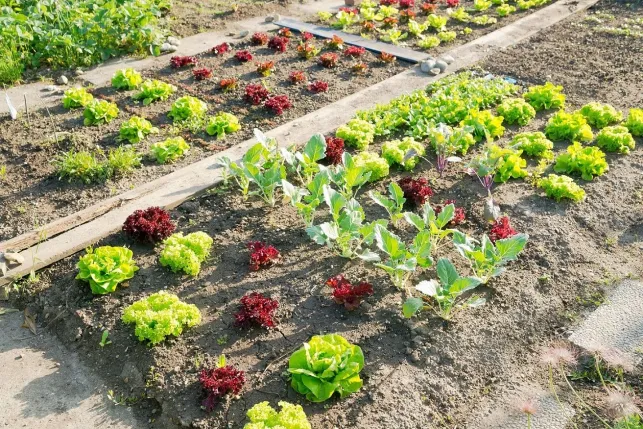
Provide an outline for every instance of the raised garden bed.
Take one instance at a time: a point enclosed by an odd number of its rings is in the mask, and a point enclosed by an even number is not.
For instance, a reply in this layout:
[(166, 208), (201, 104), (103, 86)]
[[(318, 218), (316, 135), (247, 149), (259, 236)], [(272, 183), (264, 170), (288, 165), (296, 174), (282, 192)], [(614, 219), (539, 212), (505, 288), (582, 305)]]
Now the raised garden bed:
[[(367, 52), (360, 61), (369, 67), (363, 74), (354, 73), (350, 67), (357, 61), (339, 54), (337, 67), (328, 69), (318, 65), (318, 57), (308, 60), (300, 59), (296, 49), (299, 36), (294, 36), (286, 52), (277, 53), (266, 47), (251, 46), (250, 42), (232, 46), (230, 52), (218, 57), (208, 52), (198, 57), (199, 64), (195, 68), (212, 68), (213, 78), (197, 81), (193, 75), (193, 67), (174, 69), (169, 66), (161, 69), (144, 72), (145, 76), (176, 84), (178, 89), (169, 99), (145, 106), (131, 97), (139, 91), (120, 91), (110, 87), (102, 87), (91, 90), (96, 98), (114, 101), (120, 109), (119, 116), (111, 123), (98, 126), (83, 126), (83, 109), (66, 110), (60, 105), (52, 109), (33, 112), (17, 121), (4, 120), (0, 136), (2, 147), (0, 154), (0, 165), (6, 168), (0, 198), (8, 202), (0, 207), (0, 241), (84, 208), (99, 200), (109, 197), (156, 178), (250, 137), (254, 128), (269, 129), (299, 117), (400, 72), (410, 65), (399, 61), (392, 64), (381, 64), (375, 55)], [(121, 124), (133, 115), (144, 117), (160, 128), (160, 134), (152, 135), (136, 145), (136, 150), (143, 155), (147, 154), (151, 145), (170, 136), (172, 120), (167, 116), (175, 100), (184, 95), (197, 96), (209, 104), (211, 116), (220, 111), (232, 113), (240, 119), (241, 129), (219, 140), (203, 132), (192, 133), (186, 130), (179, 133), (193, 147), (188, 155), (173, 164), (160, 165), (145, 156), (142, 168), (135, 170), (131, 176), (92, 185), (79, 184), (58, 180), (51, 161), (58, 155), (71, 149), (95, 151), (99, 149), (106, 152), (120, 145), (116, 140)], [(244, 89), (249, 84), (265, 84), (272, 95), (286, 95), (294, 106), (277, 116), (261, 105), (255, 106), (244, 100)], [(274, 72), (266, 78), (257, 73), (257, 62), (274, 61)], [(225, 78), (238, 78), (238, 89), (228, 92), (220, 90), (220, 81)], [(310, 92), (307, 82), (328, 82), (328, 91), (320, 93)], [(252, 61), (240, 64), (233, 56), (239, 50), (248, 50), (253, 57)], [(304, 71), (306, 81), (296, 85), (290, 83), (289, 74), (294, 71)], [(320, 41), (314, 41), (320, 49), (323, 45)], [(54, 129), (60, 141), (56, 143)]]

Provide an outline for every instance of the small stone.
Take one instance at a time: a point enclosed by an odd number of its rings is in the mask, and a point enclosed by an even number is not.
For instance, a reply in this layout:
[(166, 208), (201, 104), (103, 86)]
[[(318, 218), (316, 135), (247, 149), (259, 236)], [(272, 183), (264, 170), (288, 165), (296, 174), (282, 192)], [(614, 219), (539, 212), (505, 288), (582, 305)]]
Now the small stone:
[(429, 73), (431, 69), (435, 67), (435, 61), (431, 59), (427, 59), (420, 62), (420, 67), (421, 71), (425, 73)]
[(265, 22), (269, 23), (277, 21), (279, 21), (281, 18), (279, 14), (271, 14), (273, 15), (269, 15), (265, 18)]
[(171, 45), (175, 46), (179, 46), (181, 42), (180, 41), (177, 37), (171, 36), (167, 38), (166, 42)]
[(189, 201), (184, 203), (183, 203), (181, 207), (187, 212), (190, 213), (197, 213), (200, 207), (200, 203), (197, 201)]
[(82, 76), (80, 75), (84, 74), (84, 72), (81, 68), (76, 68), (74, 72), (76, 76)]
[(435, 67), (439, 68), (440, 70), (440, 72), (444, 72), (447, 69), (448, 65), (445, 61), (441, 60), (439, 60), (435, 62)]
[(66, 85), (68, 82), (68, 78), (66, 76), (62, 75), (56, 80), (57, 84), (62, 85)]
[(49, 85), (45, 87), (45, 90), (49, 92), (53, 92), (57, 90), (58, 88), (54, 85)]
[(225, 34), (228, 36), (235, 36), (236, 33), (232, 32), (229, 32)]
[(178, 49), (177, 46), (172, 45), (168, 43), (163, 43), (160, 48), (161, 52), (174, 52)]
[(455, 60), (451, 55), (445, 55), (441, 57), (441, 61), (442, 60), (448, 64), (448, 65), (452, 64)]
[(428, 73), (434, 76), (439, 75), (441, 71), (440, 69), (436, 67), (437, 68), (432, 68)]
[(240, 32), (239, 35), (240, 38), (244, 38), (248, 36), (250, 32), (248, 30), (244, 30)]
[(23, 264), (25, 260), (23, 256), (18, 253), (14, 253), (8, 252), (3, 254), (5, 260), (10, 263), (19, 264), (17, 265)]
[(420, 362), (421, 358), (419, 352), (416, 351), (411, 354), (410, 359), (413, 363), (417, 363)]

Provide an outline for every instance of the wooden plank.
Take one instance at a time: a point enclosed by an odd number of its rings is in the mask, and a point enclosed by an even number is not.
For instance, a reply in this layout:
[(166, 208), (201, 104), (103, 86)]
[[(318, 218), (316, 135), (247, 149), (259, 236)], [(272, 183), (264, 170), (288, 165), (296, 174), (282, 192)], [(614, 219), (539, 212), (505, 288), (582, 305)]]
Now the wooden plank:
[[(570, 9), (567, 0), (561, 0), (496, 31), (449, 52), (455, 59), (445, 74), (430, 77), (420, 72), (417, 67), (401, 73), (266, 133), (284, 145), (306, 141), (313, 132), (329, 133), (352, 118), (356, 111), (389, 101), (401, 95), (424, 87), (431, 82), (462, 69), (469, 67), (500, 49), (513, 45), (543, 29), (595, 4), (599, 0), (579, 0), (575, 9)], [(122, 195), (123, 204), (88, 222), (82, 224), (64, 233), (22, 251), (25, 261), (22, 265), (12, 268), (0, 280), (1, 286), (27, 274), (32, 270), (38, 270), (79, 251), (112, 233), (119, 230), (126, 217), (135, 210), (155, 206), (172, 208), (214, 186), (221, 181), (221, 169), (216, 166), (216, 159), (222, 155), (237, 161), (255, 141), (248, 140), (218, 154), (202, 160), (153, 181)], [(135, 195), (139, 196), (129, 200), (125, 199)], [(87, 209), (96, 211), (95, 206)]]
[(411, 49), (383, 42), (378, 40), (366, 39), (361, 36), (310, 23), (302, 22), (293, 18), (287, 17), (283, 17), (279, 20), (273, 23), (279, 26), (286, 27), (301, 32), (308, 32), (323, 38), (329, 39), (336, 35), (342, 38), (346, 44), (362, 47), (375, 53), (386, 52), (394, 55), (400, 59), (414, 63), (418, 63), (421, 61), (430, 57), (428, 53), (416, 51)]

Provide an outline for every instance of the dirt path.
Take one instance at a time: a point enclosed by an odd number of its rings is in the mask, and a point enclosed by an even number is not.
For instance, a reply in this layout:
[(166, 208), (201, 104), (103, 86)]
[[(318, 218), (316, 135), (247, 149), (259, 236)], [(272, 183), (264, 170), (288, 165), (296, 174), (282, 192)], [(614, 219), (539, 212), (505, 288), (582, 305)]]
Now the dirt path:
[(107, 400), (105, 387), (87, 368), (82, 365), (76, 355), (67, 349), (47, 331), (42, 330), (35, 336), (28, 329), (22, 328), (23, 314), (18, 312), (8, 314), (0, 315), (0, 379), (3, 385), (0, 394), (0, 427), (12, 428), (25, 427), (38, 429), (113, 428), (111, 429), (142, 428), (147, 425), (139, 423), (132, 410), (125, 407), (116, 407)]

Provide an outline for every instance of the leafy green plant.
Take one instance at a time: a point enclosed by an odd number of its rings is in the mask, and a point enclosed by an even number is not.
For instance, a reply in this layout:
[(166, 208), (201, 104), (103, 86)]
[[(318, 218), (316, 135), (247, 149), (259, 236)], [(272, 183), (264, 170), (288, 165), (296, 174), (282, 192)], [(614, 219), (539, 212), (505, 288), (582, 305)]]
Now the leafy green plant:
[(132, 68), (125, 68), (117, 71), (113, 76), (111, 80), (112, 87), (119, 89), (131, 90), (139, 87), (143, 80), (141, 74)]
[(435, 211), (427, 201), (422, 207), (422, 213), (419, 215), (413, 212), (406, 212), (403, 214), (406, 221), (420, 232), (428, 231), (428, 238), (430, 242), (430, 249), (435, 252), (442, 248), (449, 236), (455, 232), (455, 230), (446, 228), (450, 222), (454, 219), (455, 213), (455, 206), (452, 204), (448, 204), (443, 207), (437, 215)]
[(637, 136), (639, 137), (643, 136), (643, 109), (632, 108), (630, 109), (625, 123), (624, 124), (628, 129), (633, 136)]
[(304, 221), (307, 226), (312, 226), (314, 219), (316, 209), (324, 199), (323, 191), (323, 187), (331, 182), (329, 176), (325, 171), (317, 174), (311, 182), (304, 188), (297, 187), (284, 179), (281, 183), (285, 201), (290, 203), (297, 211)]
[(363, 209), (355, 199), (348, 200), (342, 195), (327, 185), (323, 185), (324, 200), (330, 211), (331, 220), (322, 224), (309, 226), (305, 229), (310, 238), (318, 244), (327, 246), (340, 256), (351, 259), (358, 257), (364, 260), (376, 260), (378, 256), (366, 248), (373, 243), (375, 226), (387, 224), (385, 220), (380, 220), (364, 224), (365, 216)]
[(398, 45), (400, 42), (408, 37), (407, 33), (403, 32), (396, 27), (395, 27), (384, 30), (378, 30), (381, 34), (382, 40), (390, 42), (395, 45)]
[(526, 168), (527, 164), (525, 159), (521, 158), (522, 150), (511, 148), (503, 148), (494, 144), (490, 146), (490, 155), (493, 159), (497, 159), (494, 173), (494, 181), (498, 183), (503, 183), (512, 178), (522, 178), (528, 175)]
[(389, 165), (387, 161), (376, 153), (365, 151), (358, 154), (353, 158), (356, 167), (363, 168), (365, 173), (370, 173), (369, 182), (373, 182), (389, 175)]
[(387, 212), (394, 226), (397, 226), (400, 220), (404, 218), (404, 214), (402, 213), (406, 200), (404, 197), (404, 192), (397, 183), (391, 182), (388, 187), (389, 195), (386, 196), (376, 191), (370, 191), (369, 194), (370, 198), (377, 204), (386, 209)]
[(296, 151), (292, 149), (281, 148), (281, 154), (285, 161), (298, 177), (303, 185), (308, 185), (316, 174), (320, 171), (318, 162), (326, 157), (326, 150), (327, 146), (325, 137), (321, 134), (314, 134), (308, 141), (301, 151)]
[(174, 162), (188, 152), (190, 148), (189, 144), (181, 137), (169, 138), (161, 142), (154, 143), (150, 148), (151, 153), (159, 164), (164, 164), (170, 162)]
[(267, 429), (271, 428), (278, 429), (311, 429), (311, 426), (301, 405), (297, 405), (282, 401), (277, 403), (282, 409), (278, 412), (270, 406), (268, 401), (255, 404), (246, 414), (251, 423), (245, 424), (244, 429)]
[(104, 164), (96, 158), (93, 153), (86, 151), (75, 151), (73, 149), (65, 153), (56, 157), (53, 162), (57, 174), (60, 180), (66, 179), (70, 182), (75, 181), (83, 182), (87, 184), (100, 181), (106, 179), (106, 173)]
[(577, 202), (584, 200), (585, 196), (585, 191), (573, 181), (573, 179), (568, 176), (562, 175), (550, 174), (546, 177), (541, 179), (537, 182), (537, 186), (542, 189), (548, 197), (553, 198), (557, 201), (560, 201), (565, 198)]
[(184, 96), (179, 98), (174, 102), (168, 115), (171, 118), (173, 118), (173, 122), (194, 130), (200, 129), (208, 109), (208, 104), (192, 96)]
[(469, 22), (471, 17), (464, 7), (457, 7), (459, 8), (452, 9), (449, 13), (450, 18), (457, 20), (455, 21), (464, 22)]
[(112, 149), (108, 152), (107, 159), (104, 166), (107, 177), (122, 176), (133, 173), (132, 172), (141, 166), (141, 157), (133, 147), (119, 146), (118, 148)]
[(430, 49), (438, 46), (441, 42), (440, 38), (436, 36), (426, 36), (420, 39), (417, 43), (420, 48), (425, 49)]
[(459, 253), (468, 260), (475, 275), (480, 279), (482, 284), (486, 284), (491, 278), (499, 276), (505, 271), (505, 265), (509, 262), (515, 260), (527, 244), (528, 238), (528, 234), (517, 234), (508, 238), (496, 240), (493, 244), (487, 235), (483, 235), (481, 242), (467, 236), (459, 231), (454, 231), (453, 236), (453, 241), (456, 248)]
[(591, 141), (594, 137), (591, 128), (588, 124), (584, 116), (577, 112), (571, 114), (564, 111), (560, 110), (549, 119), (545, 129), (546, 136), (555, 141), (562, 140), (569, 140), (573, 142), (580, 141)]
[(140, 92), (133, 97), (136, 100), (143, 100), (143, 105), (148, 105), (153, 102), (166, 100), (178, 89), (173, 85), (157, 80), (146, 80), (141, 85)]
[(101, 342), (100, 340), (99, 345), (102, 349), (103, 348), (107, 345), (111, 344), (113, 343), (109, 340), (108, 339), (109, 335), (109, 331), (108, 330), (104, 330), (101, 337)]
[(71, 88), (65, 91), (62, 100), (64, 108), (68, 109), (75, 108), (84, 107), (90, 104), (94, 100), (93, 95), (88, 92), (85, 88), (79, 88)]
[(96, 249), (88, 248), (85, 255), (80, 258), (77, 264), (79, 272), (76, 278), (88, 282), (93, 294), (105, 294), (115, 292), (117, 285), (132, 278), (138, 269), (133, 259), (133, 252), (129, 249), (122, 247), (103, 246)]
[(440, 40), (442, 42), (447, 43), (451, 42), (457, 38), (457, 33), (454, 31), (440, 31), (437, 36)]
[(290, 356), (288, 371), (291, 375), (291, 387), (300, 394), (306, 395), (307, 400), (314, 402), (321, 402), (329, 400), (336, 391), (343, 398), (358, 391), (362, 386), (362, 381), (359, 375), (364, 365), (364, 358), (361, 348), (348, 342), (345, 338), (337, 334), (329, 334), (321, 336), (313, 336), (309, 342)]
[(449, 17), (448, 16), (444, 16), (433, 14), (427, 16), (426, 22), (428, 26), (439, 32), (444, 31), (446, 27)]
[(551, 82), (547, 82), (543, 85), (533, 86), (528, 89), (528, 91), (523, 94), (523, 98), (537, 111), (548, 109), (562, 109), (565, 105), (566, 96), (562, 93), (563, 87), (561, 86), (553, 85)]
[(497, 23), (497, 19), (495, 17), (491, 17), (485, 14), (486, 15), (482, 15), (474, 17), (470, 19), (470, 22), (477, 25), (482, 26), (492, 25)]
[(566, 153), (558, 155), (554, 169), (555, 173), (579, 173), (584, 180), (592, 180), (594, 176), (602, 176), (609, 168), (605, 158), (605, 154), (599, 149), (595, 147), (583, 147), (580, 143), (576, 142), (567, 148)]
[(449, 157), (458, 153), (465, 155), (471, 146), (475, 145), (476, 141), (472, 134), (473, 128), (469, 126), (467, 127), (451, 127), (442, 123), (435, 127), (430, 127), (426, 135), (430, 145), (434, 148), (439, 155), (443, 153), (445, 161)]
[(197, 326), (201, 321), (201, 315), (196, 305), (183, 303), (176, 295), (161, 291), (140, 300), (126, 307), (121, 320), (126, 324), (135, 324), (135, 334), (140, 342), (148, 341), (151, 346), (162, 342), (169, 336), (180, 336), (184, 328)]
[(133, 144), (139, 143), (141, 141), (149, 134), (155, 134), (159, 132), (158, 128), (154, 127), (149, 120), (136, 116), (132, 116), (131, 118), (121, 124), (119, 135), (119, 140), (126, 140)]
[(330, 180), (338, 189), (341, 195), (346, 199), (351, 199), (364, 184), (368, 182), (371, 176), (372, 172), (366, 170), (365, 166), (356, 164), (353, 157), (347, 152), (342, 153), (342, 162), (340, 165), (327, 169), (324, 167), (319, 167), (323, 171), (327, 173)]
[(597, 134), (596, 143), (598, 147), (608, 152), (618, 152), (622, 154), (629, 154), (635, 147), (635, 141), (633, 137), (625, 126), (609, 126), (604, 128)]
[(590, 102), (582, 107), (579, 111), (586, 119), (589, 124), (597, 128), (601, 129), (609, 125), (621, 122), (623, 119), (623, 114), (610, 105), (596, 102)]
[(492, 4), (492, 2), (487, 0), (474, 0), (474, 5), (473, 5), (475, 10), (480, 12), (486, 10), (490, 8)]
[(508, 124), (518, 123), (521, 127), (526, 125), (535, 117), (536, 113), (534, 108), (522, 98), (512, 98), (506, 99), (497, 107), (498, 114), (501, 115)]
[(225, 112), (219, 112), (214, 117), (210, 117), (206, 126), (206, 132), (210, 135), (215, 135), (219, 139), (225, 137), (227, 133), (228, 135), (241, 129), (241, 126), (237, 117), (231, 113)]
[(547, 136), (541, 132), (526, 132), (515, 135), (510, 144), (511, 147), (522, 151), (526, 155), (537, 158), (549, 159), (553, 159), (553, 143), (545, 137)]
[(183, 233), (175, 233), (163, 241), (163, 249), (160, 255), (160, 261), (161, 265), (168, 267), (175, 273), (181, 271), (189, 275), (196, 276), (200, 272), (201, 264), (209, 255), (214, 240), (207, 234), (199, 231), (184, 236)]
[(473, 135), (476, 141), (481, 141), (484, 137), (488, 142), (492, 141), (497, 137), (501, 137), (504, 133), (505, 129), (502, 125), (504, 118), (501, 116), (495, 116), (488, 110), (483, 110), (471, 109), (465, 118), (460, 122), (460, 126), (463, 127), (468, 126), (473, 128)]
[(397, 164), (404, 168), (406, 170), (411, 170), (416, 166), (420, 159), (420, 156), (424, 155), (425, 151), (423, 144), (414, 140), (412, 137), (405, 137), (401, 140), (394, 140), (385, 142), (382, 147), (382, 156), (390, 165)]
[(506, 4), (502, 4), (496, 8), (496, 11), (499, 17), (505, 17), (515, 12), (516, 12), (516, 7), (512, 5)]
[(345, 125), (339, 127), (336, 132), (336, 136), (343, 139), (346, 145), (350, 147), (353, 147), (359, 150), (364, 150), (368, 148), (369, 144), (373, 142), (375, 129), (373, 125), (361, 119), (352, 119)]
[[(475, 288), (482, 283), (481, 279), (474, 277), (463, 277), (459, 275), (454, 265), (447, 258), (440, 258), (437, 263), (437, 273), (439, 280), (422, 281), (414, 288), (424, 295), (430, 298), (433, 303), (428, 306), (431, 309), (440, 317), (447, 320), (451, 318), (455, 310), (470, 307), (476, 307), (484, 304), (486, 299), (474, 295), (464, 302), (457, 303), (460, 296), (469, 291)], [(412, 297), (407, 299), (403, 306), (403, 313), (405, 317), (409, 318), (425, 307), (425, 303), (422, 298)]]
[(416, 21), (413, 19), (409, 19), (408, 23), (409, 33), (410, 33), (415, 37), (419, 37), (426, 31), (428, 27), (428, 23), (420, 23)]
[(94, 100), (85, 107), (84, 114), (84, 125), (89, 126), (98, 124), (109, 123), (118, 116), (119, 110), (116, 104), (105, 100), (99, 100), (101, 101)]
[[(411, 244), (407, 246), (400, 237), (388, 231), (384, 225), (378, 224), (374, 230), (374, 236), (377, 246), (386, 256), (385, 262), (376, 262), (374, 265), (384, 270), (389, 276), (393, 284), (399, 289), (405, 289), (408, 281), (412, 274), (419, 268), (427, 268), (433, 265), (433, 260), (431, 257), (432, 248), (431, 235), (428, 230), (423, 230), (418, 233)], [(375, 260), (380, 260), (379, 254)]]
[(349, 12), (343, 11), (339, 11), (335, 16), (336, 20), (333, 22), (332, 27), (336, 28), (343, 29), (352, 25), (359, 21), (359, 16), (355, 14)]
[(399, 10), (393, 6), (381, 5), (378, 10), (378, 12), (375, 18), (375, 20), (380, 21), (384, 20), (386, 18), (393, 17), (399, 14)]

